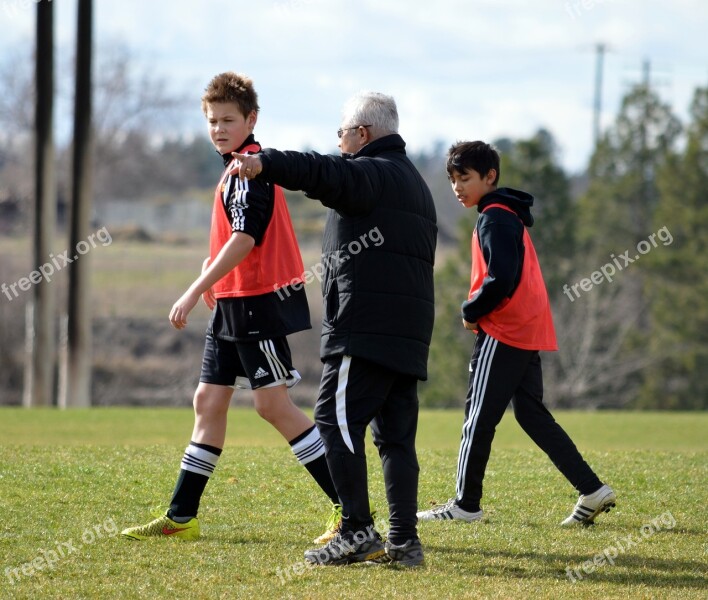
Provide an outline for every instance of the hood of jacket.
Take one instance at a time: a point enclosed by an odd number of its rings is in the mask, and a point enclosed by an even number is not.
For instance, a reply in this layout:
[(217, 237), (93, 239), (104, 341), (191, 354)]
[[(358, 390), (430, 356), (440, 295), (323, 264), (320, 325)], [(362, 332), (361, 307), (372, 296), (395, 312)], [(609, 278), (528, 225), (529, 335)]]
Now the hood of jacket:
[(477, 208), (480, 213), (491, 204), (498, 203), (509, 207), (516, 213), (526, 227), (532, 227), (534, 222), (530, 209), (534, 201), (534, 197), (529, 193), (511, 188), (499, 188), (482, 197)]

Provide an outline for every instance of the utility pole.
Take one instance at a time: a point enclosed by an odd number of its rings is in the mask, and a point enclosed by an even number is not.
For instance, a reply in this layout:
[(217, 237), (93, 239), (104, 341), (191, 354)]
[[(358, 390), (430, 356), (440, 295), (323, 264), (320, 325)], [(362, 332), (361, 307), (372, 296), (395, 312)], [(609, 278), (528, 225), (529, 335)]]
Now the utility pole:
[[(53, 2), (37, 2), (35, 76), (36, 84), (35, 117), (35, 188), (33, 224), (33, 245), (32, 252), (33, 264), (37, 268), (47, 261), (53, 244), (56, 215), (56, 200), (54, 170), (53, 125), (54, 67), (53, 54)], [(55, 299), (53, 283), (42, 279), (32, 287), (32, 296), (27, 305), (26, 314), (25, 366), (24, 373), (23, 405), (27, 407), (52, 406), (54, 399), (54, 376), (56, 356)]]
[(642, 68), (643, 76), (643, 84), (649, 92), (650, 89), (650, 84), (651, 64), (649, 59), (644, 59)]
[[(91, 206), (91, 112), (92, 80), (91, 76), (92, 48), (92, 0), (78, 0), (78, 10), (74, 123), (71, 218), (70, 225), (70, 255), (75, 252), (80, 242), (85, 242), (89, 234)], [(87, 407), (91, 405), (91, 374), (92, 358), (91, 347), (90, 278), (90, 253), (79, 256), (75, 255), (75, 259), (69, 266), (69, 282), (68, 313), (65, 325), (66, 346), (64, 356), (59, 404), (62, 408), (73, 407)]]
[(645, 236), (649, 226), (649, 216), (655, 204), (653, 180), (655, 175), (648, 145), (648, 129), (650, 116), (651, 76), (651, 63), (647, 57), (642, 64), (643, 81), (642, 85), (644, 92), (644, 117), (641, 124), (639, 133), (640, 137), (639, 162), (640, 174), (640, 196), (636, 204), (636, 211), (635, 222), (637, 226), (635, 243), (639, 242)]
[(593, 128), (593, 133), (594, 147), (596, 148), (600, 138), (601, 132), (602, 91), (604, 60), (604, 56), (607, 49), (606, 45), (599, 42), (596, 46), (596, 62), (595, 85), (594, 105)]

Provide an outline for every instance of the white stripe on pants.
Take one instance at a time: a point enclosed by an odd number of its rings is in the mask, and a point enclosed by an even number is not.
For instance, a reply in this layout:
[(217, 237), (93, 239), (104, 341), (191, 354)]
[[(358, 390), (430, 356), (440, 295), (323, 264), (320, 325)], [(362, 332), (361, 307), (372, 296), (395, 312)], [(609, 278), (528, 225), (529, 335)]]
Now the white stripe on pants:
[(348, 381), (349, 371), (351, 360), (351, 356), (343, 356), (341, 364), (338, 373), (338, 383), (335, 397), (337, 421), (343, 440), (350, 452), (354, 453), (353, 444), (350, 435), (346, 415), (346, 389)]
[(492, 362), (497, 345), (497, 340), (488, 335), (483, 343), (478, 357), (472, 384), (470, 409), (462, 430), (462, 439), (458, 458), (457, 477), (457, 499), (461, 499), (465, 485), (465, 480), (470, 451), (478, 419), (481, 409), (487, 385)]

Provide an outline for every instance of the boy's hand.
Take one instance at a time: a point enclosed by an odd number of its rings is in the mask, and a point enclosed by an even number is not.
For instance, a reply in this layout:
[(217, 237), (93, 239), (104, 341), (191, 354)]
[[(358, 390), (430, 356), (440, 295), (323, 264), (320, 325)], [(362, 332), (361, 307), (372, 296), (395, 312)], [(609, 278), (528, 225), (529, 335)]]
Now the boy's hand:
[(188, 290), (173, 306), (170, 312), (169, 319), (173, 327), (179, 330), (183, 329), (187, 324), (187, 316), (195, 306), (199, 299), (199, 295), (195, 296)]
[[(209, 288), (207, 291), (202, 294), (202, 299), (209, 309), (212, 310), (216, 304), (216, 299), (213, 292), (213, 288)], [(210, 257), (207, 257), (204, 261), (202, 267), (202, 273), (207, 269), (210, 263)]]
[(230, 170), (230, 175), (238, 175), (242, 181), (247, 178), (252, 179), (258, 176), (262, 171), (263, 167), (260, 158), (256, 155), (245, 155), (232, 152), (231, 155), (241, 163)]
[(478, 327), (476, 321), (475, 323), (471, 323), (467, 321), (464, 319), (462, 319), (462, 322), (465, 329), (472, 331), (476, 331)]

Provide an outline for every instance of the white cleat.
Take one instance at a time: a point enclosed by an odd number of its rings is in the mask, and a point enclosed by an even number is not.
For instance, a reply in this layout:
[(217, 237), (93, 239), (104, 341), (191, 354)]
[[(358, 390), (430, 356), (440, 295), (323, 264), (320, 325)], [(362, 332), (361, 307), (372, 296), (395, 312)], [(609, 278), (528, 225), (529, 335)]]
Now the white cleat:
[(616, 496), (613, 490), (608, 485), (604, 485), (591, 495), (581, 495), (576, 504), (571, 515), (564, 520), (560, 525), (566, 527), (580, 525), (588, 526), (593, 524), (596, 517), (602, 512), (609, 512), (611, 508), (616, 506)]
[(436, 506), (428, 510), (418, 512), (417, 516), (420, 521), (449, 520), (460, 520), (470, 522), (481, 520), (483, 515), (483, 511), (469, 512), (462, 509), (456, 504), (456, 499), (452, 498), (444, 504)]

